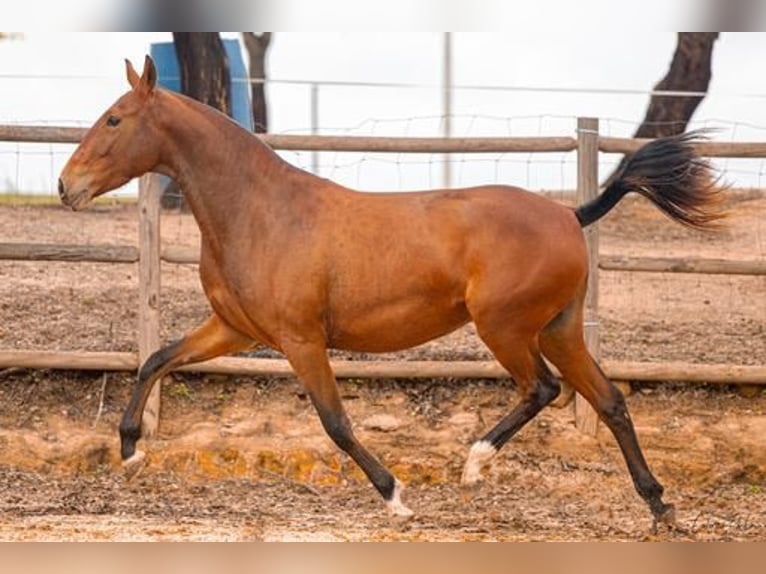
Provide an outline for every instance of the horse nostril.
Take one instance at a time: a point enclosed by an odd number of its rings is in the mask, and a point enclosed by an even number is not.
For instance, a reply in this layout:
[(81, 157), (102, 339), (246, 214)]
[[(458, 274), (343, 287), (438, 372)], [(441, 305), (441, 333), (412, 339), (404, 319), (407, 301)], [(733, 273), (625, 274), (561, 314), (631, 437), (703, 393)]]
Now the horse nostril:
[(63, 198), (65, 194), (65, 189), (64, 184), (61, 178), (59, 178), (58, 181), (58, 193), (61, 198)]

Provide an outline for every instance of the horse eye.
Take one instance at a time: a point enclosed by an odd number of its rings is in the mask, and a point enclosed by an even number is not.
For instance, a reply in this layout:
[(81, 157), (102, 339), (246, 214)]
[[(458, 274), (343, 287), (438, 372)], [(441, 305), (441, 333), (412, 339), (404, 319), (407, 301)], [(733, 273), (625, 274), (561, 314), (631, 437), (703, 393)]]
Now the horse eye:
[(120, 124), (121, 118), (114, 116), (109, 116), (106, 122), (106, 124), (110, 127), (115, 127)]

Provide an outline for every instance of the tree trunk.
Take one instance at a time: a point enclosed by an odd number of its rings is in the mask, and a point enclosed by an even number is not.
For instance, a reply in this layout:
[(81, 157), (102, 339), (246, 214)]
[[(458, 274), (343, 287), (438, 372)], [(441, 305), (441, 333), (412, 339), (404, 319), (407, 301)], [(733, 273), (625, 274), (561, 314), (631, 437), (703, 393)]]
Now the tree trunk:
[[(218, 33), (195, 33), (173, 32), (174, 44), (179, 64), (182, 93), (217, 109), (231, 116), (231, 87), (228, 60), (223, 43)], [(162, 207), (187, 209), (177, 182), (172, 181), (165, 188), (162, 195)]]
[(265, 61), (267, 52), (271, 39), (271, 33), (267, 32), (257, 35), (252, 32), (243, 32), (244, 43), (249, 57), (249, 76), (251, 80), (251, 93), (254, 128), (255, 133), (266, 133), (268, 129), (267, 107), (265, 93), (265, 86), (262, 80), (266, 79), (266, 70)]
[[(712, 56), (714, 44), (719, 35), (719, 32), (688, 33), (680, 32), (677, 37), (677, 45), (668, 72), (654, 87), (654, 91), (696, 92), (704, 94), (708, 89), (712, 74)], [(705, 95), (679, 96), (652, 95), (643, 121), (634, 134), (635, 138), (654, 138), (680, 134), (685, 131), (692, 116)], [(623, 167), (629, 156), (625, 156), (609, 180)]]
[(230, 115), (231, 88), (228, 61), (223, 43), (218, 33), (194, 33), (174, 32), (173, 37), (180, 68), (181, 86), (183, 93)]
[(710, 14), (707, 24), (703, 24), (703, 26), (715, 29), (743, 32), (754, 32), (762, 20), (760, 17), (763, 12), (760, 0), (728, 0), (724, 1), (712, 0), (712, 7), (710, 0), (708, 0), (708, 6), (704, 6)]
[[(719, 35), (719, 32), (687, 33), (678, 33), (677, 46), (667, 74), (655, 87), (655, 91), (707, 92), (712, 74), (712, 55), (714, 44)], [(686, 97), (654, 95), (651, 99), (644, 120), (636, 132), (635, 137), (652, 138), (682, 133), (686, 128), (694, 112), (705, 96), (692, 96)]]

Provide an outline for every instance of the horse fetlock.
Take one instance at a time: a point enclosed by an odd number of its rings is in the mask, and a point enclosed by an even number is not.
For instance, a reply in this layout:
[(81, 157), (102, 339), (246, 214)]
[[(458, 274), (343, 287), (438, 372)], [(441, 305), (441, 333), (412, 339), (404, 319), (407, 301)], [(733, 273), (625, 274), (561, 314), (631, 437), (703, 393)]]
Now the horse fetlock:
[(491, 459), (497, 453), (497, 449), (493, 444), (486, 440), (481, 440), (474, 443), (469, 452), (463, 471), (461, 478), (461, 486), (465, 488), (472, 488), (481, 482), (483, 478), (481, 473), (482, 469)]
[(661, 499), (664, 492), (664, 488), (653, 476), (649, 476), (637, 478), (634, 483), (637, 491), (640, 495), (649, 505), (655, 515), (662, 511), (666, 506)]
[(124, 425), (120, 425), (121, 453), (121, 458), (124, 462), (133, 457), (136, 452), (135, 446), (137, 442), (141, 437), (141, 431), (140, 427)]

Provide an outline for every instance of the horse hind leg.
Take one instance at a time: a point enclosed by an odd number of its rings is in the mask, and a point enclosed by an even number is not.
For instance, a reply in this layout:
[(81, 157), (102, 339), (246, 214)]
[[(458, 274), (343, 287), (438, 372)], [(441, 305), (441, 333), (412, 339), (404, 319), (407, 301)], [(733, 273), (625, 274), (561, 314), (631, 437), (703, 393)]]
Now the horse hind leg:
[(582, 329), (582, 304), (579, 300), (572, 303), (544, 328), (539, 337), (541, 351), (560, 371), (565, 381), (584, 397), (593, 407), (614, 436), (622, 452), (637, 492), (645, 500), (657, 522), (674, 523), (674, 507), (662, 501), (663, 488), (650, 471), (643, 455), (622, 393), (609, 381), (588, 351), (584, 341)]
[(504, 336), (488, 332), (477, 323), (477, 329), (480, 335), (497, 359), (509, 372), (513, 378), (522, 397), (516, 406), (488, 432), (471, 446), (461, 477), (461, 486), (467, 489), (475, 488), (482, 481), (481, 469), (519, 430), (557, 397), (560, 391), (560, 384), (548, 368), (537, 350), (537, 346), (534, 337)]

